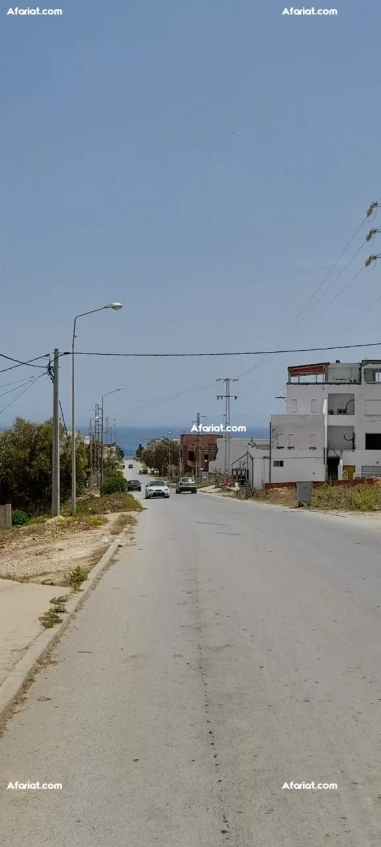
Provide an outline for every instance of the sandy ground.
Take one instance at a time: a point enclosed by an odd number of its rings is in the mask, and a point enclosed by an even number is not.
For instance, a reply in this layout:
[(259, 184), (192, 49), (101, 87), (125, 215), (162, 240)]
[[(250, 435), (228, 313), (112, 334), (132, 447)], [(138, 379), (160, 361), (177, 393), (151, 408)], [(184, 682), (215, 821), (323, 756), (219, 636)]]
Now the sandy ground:
[(61, 584), (65, 579), (65, 574), (73, 568), (79, 566), (87, 568), (93, 564), (92, 559), (101, 550), (100, 556), (112, 539), (110, 532), (117, 519), (117, 515), (107, 515), (105, 525), (89, 528), (84, 524), (80, 523), (76, 526), (66, 521), (57, 520), (19, 530), (10, 536), (0, 538), (0, 577), (40, 583)]
[[(21, 584), (14, 581), (1, 579), (0, 584), (0, 685), (3, 683), (8, 674), (21, 658), (25, 651), (41, 632), (42, 628), (38, 619), (49, 607), (49, 603), (55, 593), (53, 587), (33, 584)], [(62, 588), (59, 593), (63, 596), (71, 590), (67, 588)]]
[(55, 595), (63, 596), (71, 591), (64, 586), (65, 576), (72, 568), (79, 566), (89, 570), (98, 561), (114, 538), (111, 532), (115, 530), (119, 515), (105, 515), (106, 523), (102, 526), (86, 529), (84, 523), (76, 526), (69, 522), (58, 520), (0, 535), (0, 686), (30, 645), (43, 630), (39, 618), (50, 608), (50, 602)]

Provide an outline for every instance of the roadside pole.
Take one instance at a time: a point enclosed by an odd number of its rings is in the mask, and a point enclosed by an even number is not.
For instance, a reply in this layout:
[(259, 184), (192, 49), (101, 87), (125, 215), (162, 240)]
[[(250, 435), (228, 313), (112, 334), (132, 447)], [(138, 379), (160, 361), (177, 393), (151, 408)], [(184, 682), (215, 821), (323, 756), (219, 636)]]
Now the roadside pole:
[(60, 437), (59, 414), (59, 350), (55, 348), (53, 363), (53, 436), (52, 459), (52, 516), (55, 517), (59, 515), (61, 510), (60, 503)]

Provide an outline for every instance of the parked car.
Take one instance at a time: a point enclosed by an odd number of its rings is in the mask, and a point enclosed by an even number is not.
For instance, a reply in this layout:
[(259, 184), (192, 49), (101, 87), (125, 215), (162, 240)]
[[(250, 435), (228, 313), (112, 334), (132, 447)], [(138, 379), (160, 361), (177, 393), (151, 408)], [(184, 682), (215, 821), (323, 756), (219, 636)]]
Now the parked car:
[(127, 491), (141, 491), (142, 485), (141, 487), (141, 482), (137, 480), (129, 480), (127, 483)]
[(189, 477), (184, 477), (179, 479), (176, 488), (176, 493), (180, 494), (181, 493), (186, 492), (197, 493), (197, 487), (196, 483), (194, 479)]
[(146, 485), (145, 492), (145, 499), (148, 499), (156, 497), (161, 497), (170, 498), (169, 489), (167, 485), (164, 481), (158, 480), (152, 480)]
[(141, 472), (143, 474), (148, 474), (148, 470), (147, 468), (143, 468)]

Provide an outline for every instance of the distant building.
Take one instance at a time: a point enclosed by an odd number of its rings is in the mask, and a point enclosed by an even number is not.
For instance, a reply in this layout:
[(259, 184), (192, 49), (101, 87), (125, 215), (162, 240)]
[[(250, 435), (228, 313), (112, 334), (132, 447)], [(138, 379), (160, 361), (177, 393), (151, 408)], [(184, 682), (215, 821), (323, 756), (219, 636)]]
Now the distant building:
[(180, 436), (180, 459), (181, 475), (191, 475), (195, 476), (197, 467), (199, 472), (209, 472), (210, 462), (214, 461), (217, 455), (217, 441), (223, 437), (219, 434), (195, 433), (187, 433)]
[[(268, 480), (269, 472), (269, 451), (270, 443), (269, 439), (258, 439), (236, 438), (230, 437), (230, 449), (231, 477), (241, 483), (246, 483), (254, 488), (261, 489)], [(225, 450), (226, 438), (222, 437), (218, 444), (218, 450), (216, 458), (210, 465), (210, 473), (225, 474)]]
[(381, 477), (381, 360), (363, 360), (358, 363), (322, 363), (289, 367), (286, 391), (286, 414), (272, 416), (271, 436), (271, 482), (323, 481), (327, 479), (347, 479), (363, 477)]

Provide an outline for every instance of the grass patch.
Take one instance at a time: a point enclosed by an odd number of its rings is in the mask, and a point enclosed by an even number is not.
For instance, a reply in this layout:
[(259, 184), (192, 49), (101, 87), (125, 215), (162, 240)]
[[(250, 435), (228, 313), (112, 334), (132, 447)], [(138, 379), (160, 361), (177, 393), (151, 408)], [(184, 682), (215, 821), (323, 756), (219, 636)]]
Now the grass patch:
[(122, 514), (118, 516), (118, 517), (111, 530), (111, 535), (116, 535), (120, 533), (124, 528), (129, 527), (133, 527), (137, 524), (137, 520), (135, 516), (130, 514)]
[[(98, 496), (90, 495), (82, 499), (77, 502), (77, 517), (85, 515), (102, 515), (110, 513), (133, 511), (142, 511), (142, 504), (130, 493), (119, 492), (113, 494)], [(66, 505), (62, 511), (62, 515), (66, 517), (70, 516), (70, 505)]]
[(50, 609), (41, 616), (40, 615), (39, 620), (44, 628), (47, 629), (52, 628), (58, 624), (62, 622), (62, 618), (60, 618), (56, 610), (57, 609)]

